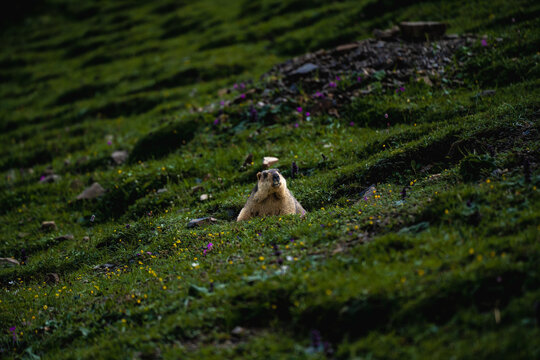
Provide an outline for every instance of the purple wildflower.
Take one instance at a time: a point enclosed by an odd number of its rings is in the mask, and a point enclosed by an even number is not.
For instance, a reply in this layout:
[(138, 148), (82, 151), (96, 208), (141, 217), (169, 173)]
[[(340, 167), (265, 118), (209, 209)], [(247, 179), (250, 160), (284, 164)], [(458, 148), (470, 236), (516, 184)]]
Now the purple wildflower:
[(130, 229), (130, 224), (126, 224), (126, 229)]
[(294, 126), (296, 128), (300, 127), (299, 126), (299, 123), (295, 123)]
[(233, 86), (234, 89), (238, 89), (238, 85), (236, 82)]
[(243, 83), (241, 83), (240, 86), (242, 89), (245, 89), (245, 84)]
[(298, 107), (296, 108), (297, 112), (302, 113), (303, 111), (302, 107)]
[(10, 326), (9, 330), (12, 334), (13, 342), (15, 343), (17, 341), (16, 328), (15, 326), (11, 327)]
[(95, 215), (92, 215), (90, 219), (90, 222), (94, 222), (95, 218)]
[(256, 109), (252, 104), (250, 108), (250, 113), (251, 121), (255, 122), (258, 121), (258, 113)]
[(309, 117), (311, 115), (309, 114), (311, 113), (307, 112), (305, 113), (306, 117)]
[(318, 91), (314, 94), (315, 99), (316, 98), (324, 98), (324, 94)]
[(214, 125), (218, 125), (219, 123), (219, 119), (220, 118), (216, 117), (213, 123)]
[(40, 178), (40, 182), (44, 181), (45, 177), (43, 174)]
[(107, 145), (110, 145), (108, 146), (112, 145), (112, 141), (108, 140), (110, 141), (107, 141)]
[(208, 250), (212, 249), (213, 245), (211, 242), (209, 244), (208, 242), (207, 248)]
[(384, 116), (387, 120), (388, 119), (388, 115), (386, 112)]
[(245, 93), (242, 93), (240, 96), (240, 98), (245, 99), (246, 97)]
[(220, 101), (220, 106), (224, 106), (225, 105), (225, 101), (223, 100)]
[(291, 177), (294, 178), (295, 178), (298, 173), (299, 170), (297, 165), (295, 161), (293, 161), (291, 167)]
[(341, 80), (339, 76), (336, 76), (336, 82)]
[(359, 75), (359, 77), (357, 77), (357, 81), (360, 82), (362, 81), (362, 79)]
[(335, 82), (330, 82), (329, 85), (329, 87), (334, 87), (335, 88), (337, 86)]
[(352, 120), (349, 124), (350, 126), (354, 126), (355, 124)]
[(484, 37), (481, 41), (481, 45), (484, 47), (487, 47), (488, 45), (487, 41)]

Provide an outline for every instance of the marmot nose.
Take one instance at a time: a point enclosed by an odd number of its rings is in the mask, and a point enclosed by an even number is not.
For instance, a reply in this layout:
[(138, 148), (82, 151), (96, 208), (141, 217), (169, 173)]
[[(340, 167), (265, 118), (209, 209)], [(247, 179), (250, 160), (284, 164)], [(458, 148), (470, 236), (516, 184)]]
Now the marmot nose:
[(273, 183), (275, 184), (279, 184), (280, 182), (280, 178), (278, 174), (273, 174), (272, 179), (273, 177)]

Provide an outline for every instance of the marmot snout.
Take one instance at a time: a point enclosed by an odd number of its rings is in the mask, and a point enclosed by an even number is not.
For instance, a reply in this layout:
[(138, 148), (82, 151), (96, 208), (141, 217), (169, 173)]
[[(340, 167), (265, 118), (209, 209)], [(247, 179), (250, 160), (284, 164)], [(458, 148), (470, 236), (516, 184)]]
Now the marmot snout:
[(299, 214), (303, 216), (306, 212), (300, 204), (289, 191), (287, 187), (287, 182), (277, 169), (271, 169), (257, 173), (257, 183), (243, 208), (238, 216), (237, 221), (246, 220), (252, 217), (261, 216), (283, 215), (290, 214)]

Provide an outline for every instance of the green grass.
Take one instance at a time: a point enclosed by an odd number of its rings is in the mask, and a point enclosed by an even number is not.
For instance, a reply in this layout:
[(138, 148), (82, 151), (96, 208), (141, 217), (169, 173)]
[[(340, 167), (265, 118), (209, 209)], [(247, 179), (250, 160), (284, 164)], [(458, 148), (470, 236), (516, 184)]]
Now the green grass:
[[(86, 2), (82, 5), (58, 0), (51, 0), (20, 22), (4, 27), (1, 34), (0, 71), (0, 175), (0, 257), (28, 258), (22, 266), (0, 268), (0, 351), (3, 358), (290, 358), (387, 359), (508, 358), (531, 359), (540, 357), (538, 306), (540, 299), (540, 180), (538, 15), (540, 8), (534, 1), (316, 2), (296, 0), (283, 1), (183, 2)], [(477, 43), (458, 52), (446, 78), (429, 87), (411, 80), (400, 95), (379, 90), (350, 102), (340, 112), (342, 116), (318, 115), (301, 122), (295, 110), (297, 99), (285, 106), (259, 109), (259, 121), (251, 120), (249, 101), (233, 103), (219, 114), (220, 102), (236, 99), (238, 91), (220, 96), (218, 91), (244, 81), (248, 88), (264, 89), (267, 80), (259, 80), (272, 66), (295, 55), (368, 37), (374, 27), (384, 28), (404, 20), (445, 20), (451, 33), (487, 35), (487, 48)], [(308, 211), (306, 218), (287, 216), (234, 222), (253, 186), (264, 156), (275, 156), (291, 190)], [(76, 195), (97, 180), (108, 192), (97, 200), (75, 201)], [(187, 229), (190, 218), (214, 215), (220, 222), (203, 229)], [(118, 148), (130, 151), (130, 159), (124, 165), (114, 165), (109, 155)], [(39, 183), (40, 176), (49, 165), (62, 178), (54, 183)], [(49, 233), (40, 230), (41, 221), (54, 220), (59, 228)], [(359, 194), (373, 183), (377, 191), (368, 202)], [(291, 178), (291, 162), (299, 164), (300, 176)], [(248, 153), (254, 154), (254, 164), (241, 167)], [(313, 346), (312, 336), (319, 331), (321, 346)], [(496, 89), (494, 96), (478, 96), (485, 89)], [(203, 192), (212, 196), (207, 202), (198, 200)], [(57, 239), (64, 234), (74, 234), (74, 240)], [(308, 110), (314, 100), (298, 103)], [(191, 191), (198, 184), (202, 192)]]

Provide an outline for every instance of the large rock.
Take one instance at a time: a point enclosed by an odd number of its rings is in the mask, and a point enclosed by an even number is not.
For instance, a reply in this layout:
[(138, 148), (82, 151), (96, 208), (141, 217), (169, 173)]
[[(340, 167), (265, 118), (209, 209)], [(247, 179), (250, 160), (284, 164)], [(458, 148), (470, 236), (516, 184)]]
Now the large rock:
[(0, 265), (9, 266), (19, 266), (20, 264), (16, 259), (10, 258), (0, 258)]
[(246, 333), (246, 330), (243, 328), (239, 326), (237, 326), (231, 331), (231, 335), (232, 334), (236, 336), (241, 336)]
[(263, 160), (263, 167), (266, 169), (270, 168), (273, 165), (279, 161), (279, 159), (275, 157), (264, 157)]
[(56, 241), (58, 241), (73, 240), (74, 238), (75, 237), (71, 234), (65, 234), (67, 235), (62, 235), (55, 238)]
[(118, 165), (122, 164), (127, 160), (128, 156), (128, 152), (123, 150), (119, 151), (114, 151), (111, 155), (111, 157), (116, 164)]
[(41, 229), (47, 231), (52, 231), (57, 229), (57, 227), (54, 221), (43, 221), (41, 225)]
[(420, 21), (416, 22), (402, 22), (398, 25), (401, 32), (401, 36), (406, 40), (427, 40), (440, 39), (445, 33), (447, 25), (443, 23), (430, 21)]
[(93, 199), (98, 197), (104, 194), (105, 190), (99, 183), (95, 182), (92, 185), (86, 189), (80, 194), (76, 197), (77, 200), (88, 199)]
[(42, 183), (52, 183), (57, 181), (61, 179), (61, 178), (59, 175), (55, 174), (48, 174), (50, 175), (45, 175), (41, 176), (40, 180), (38, 180)]
[(291, 72), (291, 75), (302, 75), (307, 74), (318, 69), (318, 66), (312, 63), (307, 63), (303, 65), (295, 70)]

